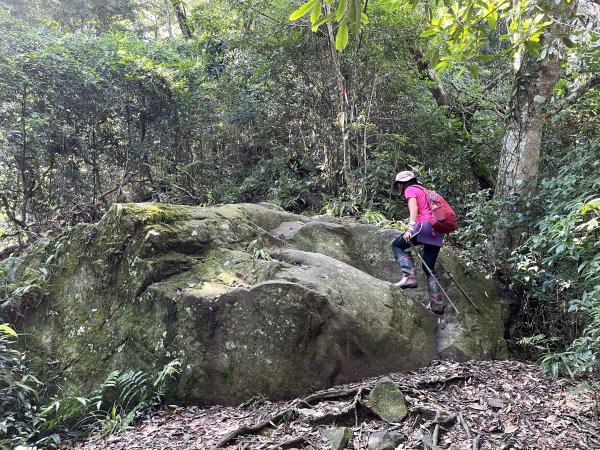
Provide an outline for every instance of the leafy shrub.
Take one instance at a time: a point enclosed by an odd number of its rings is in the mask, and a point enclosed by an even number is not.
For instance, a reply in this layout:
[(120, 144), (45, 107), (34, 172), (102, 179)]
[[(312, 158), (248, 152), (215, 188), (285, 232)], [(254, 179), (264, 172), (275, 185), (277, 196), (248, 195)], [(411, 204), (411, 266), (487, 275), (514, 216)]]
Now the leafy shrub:
[(339, 197), (341, 198), (332, 198), (325, 202), (323, 208), (325, 213), (332, 216), (337, 217), (354, 217), (360, 214), (361, 209), (361, 205), (355, 201), (357, 200), (352, 198), (348, 199)]
[[(472, 267), (485, 267), (489, 273), (501, 276), (520, 303), (518, 316), (514, 320), (512, 332), (520, 344), (538, 354), (541, 367), (555, 375), (562, 373), (574, 375), (579, 372), (597, 370), (600, 351), (600, 195), (600, 165), (596, 157), (600, 143), (594, 142), (574, 150), (554, 163), (559, 168), (557, 173), (542, 179), (538, 194), (524, 200), (526, 206), (523, 212), (512, 219), (503, 214), (504, 206), (494, 199), (487, 200), (489, 192), (481, 191), (468, 195), (459, 230), (452, 235), (464, 251), (466, 264)], [(509, 255), (493, 247), (491, 240), (497, 227), (503, 228), (520, 227), (528, 238)]]
[(122, 430), (130, 425), (138, 413), (161, 402), (165, 395), (169, 380), (180, 372), (181, 360), (173, 360), (164, 366), (154, 379), (149, 375), (140, 371), (130, 371), (123, 373), (116, 371), (111, 372), (105, 382), (88, 397), (80, 397), (57, 395), (40, 414), (45, 419), (44, 430), (54, 440), (58, 439), (56, 433), (67, 432), (72, 435), (86, 435), (99, 429), (101, 438)]
[[(575, 374), (580, 372), (597, 370), (600, 351), (600, 195), (600, 162), (597, 157), (600, 151), (600, 141), (593, 141), (575, 149), (558, 162), (558, 174), (541, 180), (541, 188), (536, 200), (542, 213), (535, 223), (535, 231), (524, 244), (515, 250), (511, 259), (513, 270), (510, 281), (527, 289), (522, 308), (522, 324), (523, 332), (539, 336), (537, 343), (543, 343), (542, 365), (554, 374), (563, 373)], [(523, 340), (527, 345), (533, 342)]]
[(0, 448), (11, 447), (24, 441), (33, 433), (33, 428), (40, 424), (40, 420), (37, 416), (34, 400), (36, 395), (36, 390), (41, 384), (35, 377), (27, 372), (24, 355), (13, 348), (17, 334), (13, 329), (6, 325), (0, 325)]
[(502, 214), (503, 204), (497, 199), (489, 199), (489, 190), (483, 190), (466, 195), (466, 200), (459, 215), (459, 229), (451, 235), (454, 240), (459, 243), (464, 253), (467, 266), (472, 267), (485, 267), (489, 273), (496, 274), (501, 267), (505, 266), (506, 261), (492, 245), (492, 239), (497, 226), (508, 227), (514, 225), (509, 223), (508, 217)]

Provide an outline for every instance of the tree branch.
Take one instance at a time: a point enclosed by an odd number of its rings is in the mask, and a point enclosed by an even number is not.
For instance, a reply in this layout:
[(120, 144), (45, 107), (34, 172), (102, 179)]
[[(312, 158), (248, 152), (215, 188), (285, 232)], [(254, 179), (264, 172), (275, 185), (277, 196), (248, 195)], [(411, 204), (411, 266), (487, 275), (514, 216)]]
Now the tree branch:
[(434, 85), (429, 88), (438, 106), (450, 106), (451, 100), (444, 86), (436, 79), (435, 72), (430, 66), (429, 61), (423, 59), (425, 53), (422, 48), (416, 48), (413, 52), (418, 70)]
[(4, 193), (0, 192), (0, 200), (3, 206), (4, 206), (5, 212), (10, 221), (22, 228), (27, 228), (27, 225), (24, 220), (18, 219), (15, 214), (13, 209), (11, 208), (10, 203), (8, 197)]
[(492, 80), (483, 88), (483, 92), (484, 94), (495, 88), (500, 82), (502, 80), (506, 77), (512, 73), (512, 68), (509, 67), (498, 75), (497, 77)]
[(567, 97), (553, 106), (547, 110), (545, 117), (547, 119), (557, 114), (566, 108), (574, 104), (579, 101), (581, 97), (596, 86), (600, 84), (600, 74), (596, 74), (585, 83), (577, 89)]
[(95, 202), (98, 202), (104, 200), (107, 196), (120, 189), (126, 184), (130, 181), (133, 174), (130, 172), (126, 172), (123, 177), (119, 184), (112, 188), (99, 195)]

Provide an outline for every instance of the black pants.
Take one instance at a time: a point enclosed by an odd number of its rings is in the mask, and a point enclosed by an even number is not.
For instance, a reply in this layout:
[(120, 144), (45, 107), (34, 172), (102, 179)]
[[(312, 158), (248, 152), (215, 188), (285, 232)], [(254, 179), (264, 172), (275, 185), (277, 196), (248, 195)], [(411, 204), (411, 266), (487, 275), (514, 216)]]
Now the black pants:
[[(439, 253), (441, 247), (428, 244), (422, 244), (417, 241), (417, 236), (413, 236), (411, 241), (414, 246), (423, 245), (423, 259), (425, 263), (422, 266), (424, 272), (428, 277), (429, 273), (425, 265), (426, 264), (435, 274), (435, 266)], [(410, 247), (410, 243), (404, 240), (403, 236), (401, 235), (394, 240), (391, 245), (392, 251), (396, 260), (398, 260), (403, 257), (409, 256), (409, 253), (405, 251)]]

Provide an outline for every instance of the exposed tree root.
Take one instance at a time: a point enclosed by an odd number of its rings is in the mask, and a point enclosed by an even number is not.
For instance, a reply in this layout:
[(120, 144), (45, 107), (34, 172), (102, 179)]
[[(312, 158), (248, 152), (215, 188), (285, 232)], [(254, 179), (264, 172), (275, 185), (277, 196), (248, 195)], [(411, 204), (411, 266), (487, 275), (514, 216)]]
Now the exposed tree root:
[(214, 448), (222, 448), (238, 437), (248, 434), (254, 434), (269, 426), (275, 427), (276, 423), (286, 418), (291, 418), (291, 416), (295, 414), (295, 407), (288, 408), (281, 411), (267, 419), (260, 422), (254, 425), (248, 426), (243, 426), (233, 431), (223, 438)]

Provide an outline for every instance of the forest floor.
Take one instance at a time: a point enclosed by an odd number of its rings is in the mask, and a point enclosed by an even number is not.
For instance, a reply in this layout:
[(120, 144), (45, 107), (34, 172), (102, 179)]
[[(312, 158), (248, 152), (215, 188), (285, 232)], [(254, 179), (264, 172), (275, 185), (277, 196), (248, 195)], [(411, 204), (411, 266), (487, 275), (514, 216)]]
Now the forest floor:
[(323, 430), (335, 427), (347, 427), (352, 433), (347, 449), (371, 449), (376, 431), (397, 431), (396, 449), (600, 449), (600, 426), (598, 422), (599, 394), (589, 382), (561, 378), (555, 379), (541, 372), (535, 365), (516, 361), (455, 362), (438, 361), (416, 372), (388, 374), (404, 394), (409, 408), (409, 415), (399, 423), (385, 423), (368, 408), (367, 394), (379, 378), (374, 378), (318, 392), (302, 399), (274, 403), (256, 400), (237, 407), (181, 407), (169, 405), (141, 419), (132, 428), (106, 439), (63, 444), (62, 449), (172, 449), (291, 449), (331, 449), (332, 445), (323, 435)]

